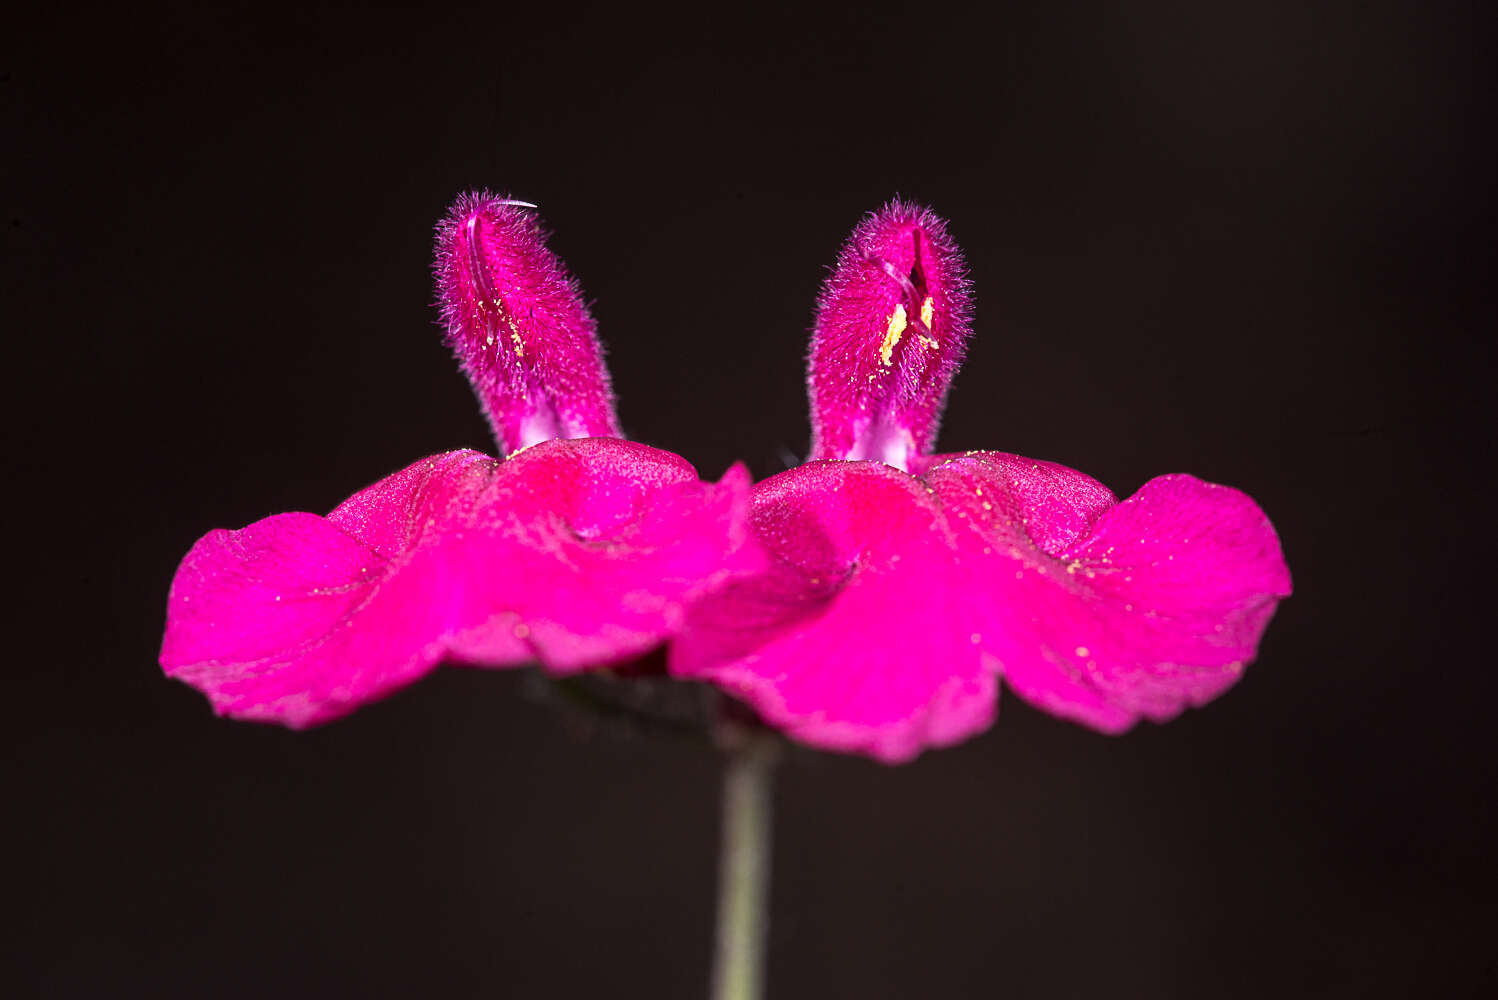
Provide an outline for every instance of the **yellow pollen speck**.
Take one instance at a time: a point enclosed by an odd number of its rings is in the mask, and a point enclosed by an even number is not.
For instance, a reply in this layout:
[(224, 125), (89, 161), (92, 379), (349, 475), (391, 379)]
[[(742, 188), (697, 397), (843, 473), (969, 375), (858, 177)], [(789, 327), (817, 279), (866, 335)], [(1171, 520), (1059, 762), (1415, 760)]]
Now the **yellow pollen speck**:
[(520, 332), (514, 320), (506, 316), (506, 321), (510, 331), (510, 336), (518, 357), (524, 357), (524, 347)]
[(885, 337), (880, 351), (881, 361), (884, 366), (891, 366), (894, 347), (898, 344), (907, 325), (907, 315), (903, 304), (896, 304), (894, 311), (889, 317)]
[(1083, 658), (1090, 656), (1090, 652), (1088, 648), (1084, 646), (1078, 646), (1075, 651), (1077, 656)]
[(530, 630), (528, 626), (524, 624), (518, 624), (513, 628), (513, 633), (516, 638), (523, 639), (529, 636)]
[(927, 295), (921, 307), (920, 318), (922, 323), (930, 330), (934, 315), (934, 302), (933, 297)]

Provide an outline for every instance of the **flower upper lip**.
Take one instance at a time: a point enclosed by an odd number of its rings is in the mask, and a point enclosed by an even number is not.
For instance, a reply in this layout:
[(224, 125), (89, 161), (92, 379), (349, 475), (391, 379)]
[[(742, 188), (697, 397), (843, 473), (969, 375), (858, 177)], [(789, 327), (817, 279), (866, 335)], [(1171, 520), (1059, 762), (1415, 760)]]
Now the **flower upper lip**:
[(512, 453), (542, 440), (620, 435), (611, 386), (594, 323), (574, 279), (545, 244), (545, 234), (530, 203), (482, 192), (461, 196), (436, 229), (435, 268), (446, 339), (472, 383), (502, 453)]

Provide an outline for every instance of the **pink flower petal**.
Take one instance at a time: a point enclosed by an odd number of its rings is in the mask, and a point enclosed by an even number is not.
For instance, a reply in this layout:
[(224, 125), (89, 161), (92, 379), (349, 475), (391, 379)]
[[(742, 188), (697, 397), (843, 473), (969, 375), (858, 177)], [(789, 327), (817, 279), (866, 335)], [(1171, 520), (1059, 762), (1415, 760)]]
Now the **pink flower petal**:
[(999, 670), (1018, 694), (1047, 711), (1113, 733), (1143, 717), (1161, 721), (1215, 696), (1236, 680), (1290, 582), (1274, 531), (1258, 507), (1241, 492), (1184, 476), (1161, 476), (1121, 505), (1094, 479), (1062, 466), (994, 452), (921, 459), (929, 471), (919, 479), (874, 462), (813, 462), (756, 486), (750, 520), (771, 561), (763, 573), (731, 582), (693, 607), (687, 627), (672, 643), (671, 670), (679, 676), (712, 681), (754, 706), (769, 723), (812, 745), (902, 762), (927, 747), (960, 741), (991, 724)]
[(239, 531), (211, 531), (188, 553), (172, 585), (161, 661), (166, 672), (204, 691), (220, 713), (301, 727), (332, 719), (423, 675), (445, 659), (502, 667), (539, 659), (560, 672), (616, 661), (647, 651), (679, 627), (686, 603), (733, 572), (759, 565), (757, 549), (745, 545), (749, 477), (737, 466), (716, 485), (701, 483), (684, 459), (643, 445), (605, 438), (539, 444), (502, 462), (468, 451), (427, 458), (353, 496), (326, 518), (301, 513), (278, 515)]
[(1113, 506), (1104, 487), (1077, 471), (1012, 455), (986, 452), (930, 458), (926, 478), (959, 534), (959, 549), (974, 599), (973, 627), (1017, 694), (1048, 711), (1107, 732), (1120, 732), (1142, 717), (1161, 722), (1217, 696), (1234, 683), (1250, 660), (1279, 599), (1290, 594), (1290, 579), (1274, 530), (1260, 508), (1242, 492), (1182, 475), (1158, 477), (1125, 502)]
[(744, 466), (734, 465), (717, 485), (700, 483), (692, 466), (678, 456), (635, 443), (600, 438), (540, 444), (507, 460), (512, 472), (495, 485), (476, 519), (488, 536), (507, 540), (501, 562), (472, 545), (462, 545), (465, 556), (482, 560), (472, 568), (473, 585), (487, 605), (510, 609), (520, 617), (536, 655), (555, 673), (568, 673), (644, 653), (681, 627), (686, 604), (730, 576), (763, 566), (761, 552), (749, 543), (748, 513), (750, 478)]
[(671, 669), (678, 676), (712, 681), (753, 705), (767, 721), (807, 744), (843, 751), (863, 752), (889, 762), (908, 760), (924, 747), (955, 743), (990, 725), (997, 693), (994, 678), (969, 634), (949, 627), (962, 582), (954, 571), (951, 534), (918, 480), (880, 464), (869, 462), (814, 462), (769, 479), (755, 488), (752, 518), (758, 536), (774, 560), (762, 575), (731, 583), (693, 608), (688, 627), (671, 647)]

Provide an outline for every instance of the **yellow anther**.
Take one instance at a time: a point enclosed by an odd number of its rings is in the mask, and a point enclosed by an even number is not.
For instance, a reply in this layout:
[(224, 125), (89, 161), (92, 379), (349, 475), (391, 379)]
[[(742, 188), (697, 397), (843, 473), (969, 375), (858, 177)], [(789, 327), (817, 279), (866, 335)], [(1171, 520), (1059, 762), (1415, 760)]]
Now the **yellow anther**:
[(884, 366), (892, 365), (893, 350), (899, 342), (907, 324), (907, 315), (903, 304), (896, 304), (893, 312), (888, 319), (886, 334), (881, 349), (881, 361)]
[(932, 296), (926, 296), (923, 302), (920, 313), (921, 322), (929, 330), (931, 327), (934, 315), (934, 301)]

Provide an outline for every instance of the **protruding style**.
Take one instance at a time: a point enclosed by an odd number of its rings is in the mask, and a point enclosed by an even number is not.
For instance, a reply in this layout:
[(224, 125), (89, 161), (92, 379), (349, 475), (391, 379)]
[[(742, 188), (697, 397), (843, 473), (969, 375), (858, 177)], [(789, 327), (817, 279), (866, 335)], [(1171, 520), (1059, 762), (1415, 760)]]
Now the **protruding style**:
[(908, 472), (914, 457), (932, 452), (949, 385), (963, 357), (971, 320), (971, 297), (960, 250), (948, 234), (945, 221), (923, 207), (896, 199), (862, 220), (842, 249), (821, 293), (810, 347), (808, 382), (813, 424), (812, 459), (876, 460)]
[(479, 398), (504, 455), (552, 438), (620, 437), (610, 385), (594, 323), (563, 263), (545, 246), (546, 234), (530, 204), (480, 192), (461, 195), (437, 228), (435, 272), (446, 337)]

